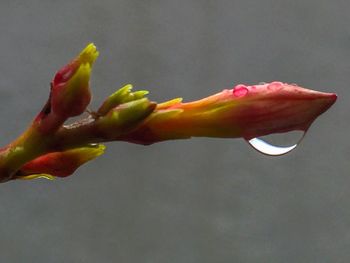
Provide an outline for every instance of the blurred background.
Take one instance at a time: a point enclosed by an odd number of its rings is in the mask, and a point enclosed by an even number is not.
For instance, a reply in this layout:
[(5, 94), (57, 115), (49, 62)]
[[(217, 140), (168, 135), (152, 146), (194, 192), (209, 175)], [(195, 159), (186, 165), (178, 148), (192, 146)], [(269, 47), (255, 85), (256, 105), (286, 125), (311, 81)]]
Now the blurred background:
[(145, 147), (126, 143), (109, 143), (106, 154), (81, 168), (72, 176), (63, 180), (50, 181), (42, 180), (12, 182), (0, 185), (0, 262), (144, 262), (148, 263), (199, 262), (350, 262), (350, 163), (349, 114), (350, 108), (348, 86), (350, 78), (350, 2), (345, 0), (291, 1), (269, 0), (258, 1), (160, 0), (141, 1), (127, 0), (74, 1), (2, 0), (0, 4), (0, 93), (1, 145), (5, 145), (23, 131), (47, 99), (50, 81), (55, 71), (68, 62), (89, 42), (94, 42), (100, 50), (100, 56), (95, 65), (92, 78), (94, 101), (91, 108), (96, 108), (104, 98), (123, 85), (131, 82), (136, 89), (148, 89), (152, 100), (161, 101), (181, 96), (187, 101), (204, 97), (240, 83), (249, 84), (279, 80), (322, 91), (336, 92), (339, 97), (337, 103), (314, 123), (301, 145), (294, 152), (282, 157), (270, 157), (257, 153), (242, 139), (199, 139), (165, 142)]

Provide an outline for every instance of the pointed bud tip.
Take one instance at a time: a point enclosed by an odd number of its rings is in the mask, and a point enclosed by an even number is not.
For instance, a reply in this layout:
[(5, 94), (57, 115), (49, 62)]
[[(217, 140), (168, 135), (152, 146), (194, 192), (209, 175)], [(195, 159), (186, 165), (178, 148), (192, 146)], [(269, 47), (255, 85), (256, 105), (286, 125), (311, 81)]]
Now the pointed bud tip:
[(334, 104), (336, 101), (338, 96), (336, 95), (338, 94), (332, 93), (325, 93), (325, 99), (329, 102), (330, 106)]
[(318, 99), (319, 102), (320, 100), (319, 106), (320, 104), (320, 114), (324, 112), (330, 108), (336, 101), (337, 99), (337, 95), (334, 93), (322, 93), (322, 97), (321, 95)]
[[(87, 146), (84, 148), (80, 149), (80, 160), (83, 164), (84, 163), (97, 157), (101, 155), (105, 152), (106, 146), (101, 144), (97, 144), (95, 145), (91, 145)], [(78, 154), (79, 150), (79, 148), (77, 152)]]
[(89, 43), (81, 52), (78, 58), (81, 63), (84, 63), (93, 64), (94, 62), (97, 58), (99, 54), (96, 47), (93, 43)]
[(338, 98), (337, 94), (333, 93), (327, 93), (329, 99), (332, 103), (336, 102), (337, 98)]

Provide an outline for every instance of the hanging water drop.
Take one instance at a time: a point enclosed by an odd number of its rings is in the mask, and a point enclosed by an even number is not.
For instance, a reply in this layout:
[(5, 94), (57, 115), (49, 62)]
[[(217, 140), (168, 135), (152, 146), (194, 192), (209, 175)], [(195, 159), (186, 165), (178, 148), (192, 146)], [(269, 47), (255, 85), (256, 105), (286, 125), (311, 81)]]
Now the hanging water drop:
[(286, 154), (290, 152), (296, 148), (300, 143), (304, 137), (307, 131), (293, 131), (288, 133), (278, 134), (274, 134), (257, 138), (247, 140), (248, 143), (256, 150), (261, 153), (271, 156), (278, 156)]
[(288, 147), (276, 146), (272, 145), (261, 139), (257, 138), (254, 138), (248, 141), (248, 142), (253, 148), (262, 153), (267, 155), (274, 156), (278, 156), (283, 155), (288, 153), (297, 147), (298, 144), (294, 144), (294, 145)]

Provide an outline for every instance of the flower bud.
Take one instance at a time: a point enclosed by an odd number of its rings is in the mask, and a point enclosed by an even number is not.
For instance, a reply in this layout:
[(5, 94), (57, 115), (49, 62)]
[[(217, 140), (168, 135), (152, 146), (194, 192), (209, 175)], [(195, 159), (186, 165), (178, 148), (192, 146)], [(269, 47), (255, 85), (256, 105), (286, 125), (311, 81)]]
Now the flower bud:
[(148, 94), (148, 91), (143, 90), (134, 92), (131, 92), (132, 88), (133, 88), (132, 85), (128, 84), (121, 88), (111, 95), (106, 99), (98, 110), (97, 113), (98, 115), (102, 116), (108, 113), (111, 109), (116, 107), (121, 104), (135, 100), (136, 100), (140, 99), (145, 97), (144, 96)]
[(335, 94), (319, 92), (279, 82), (270, 83), (250, 86), (238, 85), (233, 89), (228, 89), (216, 94), (194, 102), (184, 103), (177, 99), (160, 104), (144, 124), (124, 139), (131, 142), (143, 144), (149, 144), (164, 140), (189, 138), (193, 136), (202, 137), (213, 137), (234, 138), (241, 137), (249, 139), (274, 133), (281, 133), (296, 130), (307, 130), (314, 120), (334, 103), (337, 97)]

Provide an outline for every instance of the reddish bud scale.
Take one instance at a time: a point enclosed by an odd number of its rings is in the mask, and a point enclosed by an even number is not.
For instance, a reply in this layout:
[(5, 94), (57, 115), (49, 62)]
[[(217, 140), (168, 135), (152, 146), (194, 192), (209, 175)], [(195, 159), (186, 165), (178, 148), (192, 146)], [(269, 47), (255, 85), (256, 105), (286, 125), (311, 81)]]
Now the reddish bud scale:
[(25, 172), (25, 174), (35, 174), (39, 173), (50, 174), (59, 177), (64, 177), (68, 176), (74, 172), (79, 166), (79, 161), (68, 156), (63, 155), (59, 153), (51, 153), (40, 157), (30, 162), (22, 167), (21, 170)]
[(54, 77), (54, 78), (51, 83), (52, 86), (56, 86), (60, 84), (60, 83), (64, 83), (68, 81), (74, 74), (79, 67), (81, 63), (79, 62), (78, 58), (75, 58), (69, 63), (63, 67), (58, 71)]
[(100, 155), (104, 153), (105, 146), (101, 145), (93, 145), (60, 152), (55, 152), (46, 154), (35, 159), (29, 162), (22, 166), (19, 172), (17, 177), (21, 179), (26, 179), (27, 176), (31, 177), (36, 174), (46, 174), (51, 175), (57, 177), (66, 177), (74, 173), (76, 169), (86, 162), (90, 160), (95, 158)]
[(71, 90), (68, 83), (77, 72), (82, 64), (77, 57), (75, 59), (65, 66), (58, 71), (54, 77), (51, 83), (50, 106), (52, 107), (52, 111), (56, 114), (63, 117), (65, 119), (71, 116), (76, 116), (81, 114), (85, 110), (91, 99), (91, 96), (89, 88), (88, 83), (83, 82), (78, 84), (80, 86), (78, 90), (75, 95), (77, 97), (70, 96)]

